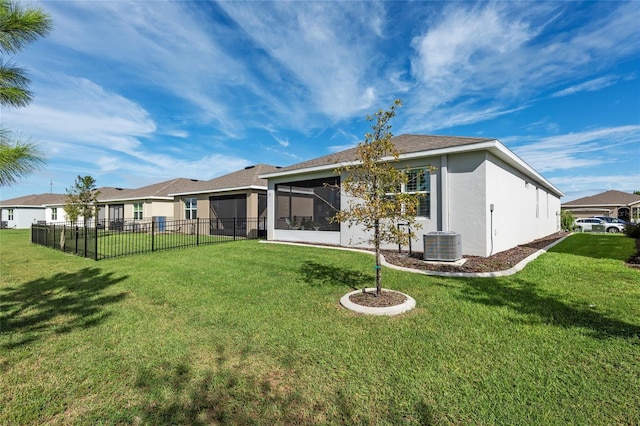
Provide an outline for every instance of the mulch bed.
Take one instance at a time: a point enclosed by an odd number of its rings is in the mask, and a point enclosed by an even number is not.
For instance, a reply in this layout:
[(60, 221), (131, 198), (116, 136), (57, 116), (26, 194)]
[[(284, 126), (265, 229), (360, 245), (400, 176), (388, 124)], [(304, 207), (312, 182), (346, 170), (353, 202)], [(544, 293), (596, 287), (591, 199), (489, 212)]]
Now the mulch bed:
[[(523, 245), (515, 247), (488, 257), (465, 256), (466, 261), (462, 266), (428, 263), (422, 260), (423, 252), (400, 253), (396, 251), (384, 250), (383, 255), (388, 262), (395, 265), (422, 270), (429, 270), (445, 272), (492, 272), (504, 270), (511, 268), (530, 255), (560, 239), (568, 235), (568, 232), (559, 232)], [(358, 293), (349, 297), (352, 302), (363, 306), (374, 307), (381, 307), (394, 306), (402, 303), (406, 300), (405, 296), (396, 292), (387, 292), (383, 291), (380, 297), (375, 297), (374, 292)], [(629, 267), (640, 268), (640, 239), (636, 239), (637, 253), (626, 262)]]
[(425, 262), (422, 258), (423, 252), (413, 252), (411, 254), (388, 250), (383, 251), (383, 255), (388, 262), (395, 265), (414, 269), (447, 272), (465, 272), (469, 273), (502, 271), (511, 268), (530, 255), (560, 239), (568, 235), (566, 232), (559, 232), (523, 245), (517, 246), (511, 249), (497, 253), (489, 257), (471, 256), (464, 256), (467, 261), (462, 265), (437, 264)]
[(361, 292), (350, 295), (349, 300), (354, 303), (362, 306), (373, 307), (386, 307), (399, 305), (403, 303), (407, 300), (406, 296), (397, 292), (385, 291), (383, 290), (379, 296), (376, 296), (374, 289), (373, 291)]

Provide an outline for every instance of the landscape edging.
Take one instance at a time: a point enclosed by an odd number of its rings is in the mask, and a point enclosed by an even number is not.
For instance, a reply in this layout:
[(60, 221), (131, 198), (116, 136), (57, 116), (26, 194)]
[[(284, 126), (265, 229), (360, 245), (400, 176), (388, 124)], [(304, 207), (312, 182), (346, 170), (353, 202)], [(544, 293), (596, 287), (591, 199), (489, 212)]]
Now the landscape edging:
[[(390, 263), (381, 255), (381, 264), (389, 268), (412, 273), (416, 273), (424, 275), (446, 277), (481, 278), (486, 278), (501, 277), (513, 275), (520, 271), (529, 263), (541, 255), (545, 253), (551, 248), (558, 244), (571, 235), (571, 233), (555, 241), (544, 248), (538, 250), (522, 260), (514, 266), (506, 270), (491, 272), (448, 272), (421, 270), (394, 265)], [(281, 244), (330, 249), (350, 251), (375, 255), (372, 251), (344, 247), (326, 246), (309, 244), (296, 242), (260, 240), (261, 243)]]

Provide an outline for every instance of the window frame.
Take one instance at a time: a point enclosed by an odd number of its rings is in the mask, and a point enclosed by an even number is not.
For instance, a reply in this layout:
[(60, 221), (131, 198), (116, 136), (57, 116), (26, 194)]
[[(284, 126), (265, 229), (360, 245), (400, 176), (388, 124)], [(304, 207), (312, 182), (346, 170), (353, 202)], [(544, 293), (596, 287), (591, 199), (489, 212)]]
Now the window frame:
[[(421, 194), (418, 204), (418, 208), (416, 213), (416, 217), (419, 218), (431, 219), (431, 208), (430, 204), (431, 200), (431, 191), (430, 172), (426, 166), (422, 167), (417, 167), (406, 170), (405, 172), (407, 176), (407, 181), (401, 185), (401, 192), (407, 194)], [(414, 173), (421, 173), (423, 178), (423, 185), (424, 189), (420, 189), (421, 186), (419, 181), (415, 184), (415, 188), (408, 188), (411, 180), (411, 174)], [(423, 212), (426, 214), (419, 214)]]
[(51, 210), (51, 220), (53, 221), (57, 221), (58, 219), (58, 209), (56, 207), (52, 207)]
[(184, 209), (185, 215), (185, 219), (188, 220), (197, 219), (197, 209), (198, 199), (194, 197), (184, 198), (185, 211)]
[(133, 205), (133, 219), (135, 220), (139, 220), (143, 219), (144, 215), (143, 216), (144, 210), (144, 203), (142, 202), (134, 202)]
[(14, 209), (12, 208), (8, 208), (7, 211), (7, 220), (9, 221), (13, 221), (14, 219)]

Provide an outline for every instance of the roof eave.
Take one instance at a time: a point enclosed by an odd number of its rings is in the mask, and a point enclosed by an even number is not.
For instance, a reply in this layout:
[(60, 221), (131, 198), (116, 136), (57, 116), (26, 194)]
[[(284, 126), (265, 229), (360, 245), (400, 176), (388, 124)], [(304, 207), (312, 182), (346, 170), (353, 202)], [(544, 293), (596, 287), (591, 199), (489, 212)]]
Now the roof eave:
[(4, 209), (13, 208), (44, 208), (47, 206), (44, 204), (17, 204), (13, 205), (0, 205), (0, 208)]
[(168, 196), (143, 196), (139, 197), (127, 197), (123, 198), (105, 199), (100, 199), (97, 201), (98, 203), (121, 202), (132, 201), (149, 200), (168, 201), (172, 201), (174, 197)]
[(244, 186), (227, 188), (213, 189), (195, 191), (191, 191), (176, 193), (168, 194), (171, 196), (198, 195), (202, 194), (215, 193), (227, 192), (247, 190), (265, 190), (269, 189), (265, 186), (253, 185), (248, 185)]

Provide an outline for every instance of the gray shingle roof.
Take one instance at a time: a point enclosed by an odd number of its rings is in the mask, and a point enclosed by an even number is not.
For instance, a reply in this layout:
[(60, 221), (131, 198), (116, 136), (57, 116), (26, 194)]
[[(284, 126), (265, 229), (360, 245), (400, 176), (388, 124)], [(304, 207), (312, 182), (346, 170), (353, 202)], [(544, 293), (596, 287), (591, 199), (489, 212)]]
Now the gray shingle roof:
[(46, 193), (42, 194), (34, 194), (1, 201), (0, 202), (0, 207), (29, 206), (40, 206), (54, 204), (63, 204), (65, 199), (65, 194), (55, 194)]
[[(404, 154), (449, 148), (497, 140), (494, 138), (484, 138), (430, 135), (413, 135), (405, 134), (392, 138), (393, 143), (400, 154)], [(356, 159), (357, 146), (343, 151), (310, 160), (279, 169), (278, 172), (284, 172), (334, 164), (352, 161)]]
[(628, 206), (633, 204), (640, 203), (640, 195), (633, 194), (615, 190), (610, 190), (595, 195), (582, 198), (561, 204), (565, 206)]
[(118, 188), (114, 187), (100, 187), (96, 189), (99, 191), (98, 200), (105, 199), (110, 199), (117, 198), (131, 189)]
[(127, 189), (119, 191), (110, 191), (106, 193), (101, 192), (100, 196), (98, 197), (99, 201), (122, 200), (147, 199), (154, 199), (171, 198), (169, 194), (188, 189), (198, 184), (199, 180), (183, 178), (177, 178), (157, 183), (134, 189)]
[(244, 169), (237, 171), (206, 181), (200, 181), (191, 185), (188, 189), (179, 191), (173, 191), (171, 195), (182, 195), (187, 194), (204, 193), (210, 191), (215, 191), (230, 190), (236, 188), (246, 188), (251, 186), (267, 188), (267, 180), (259, 178), (259, 175), (280, 170), (278, 167), (265, 164), (259, 164), (254, 166), (250, 166)]

